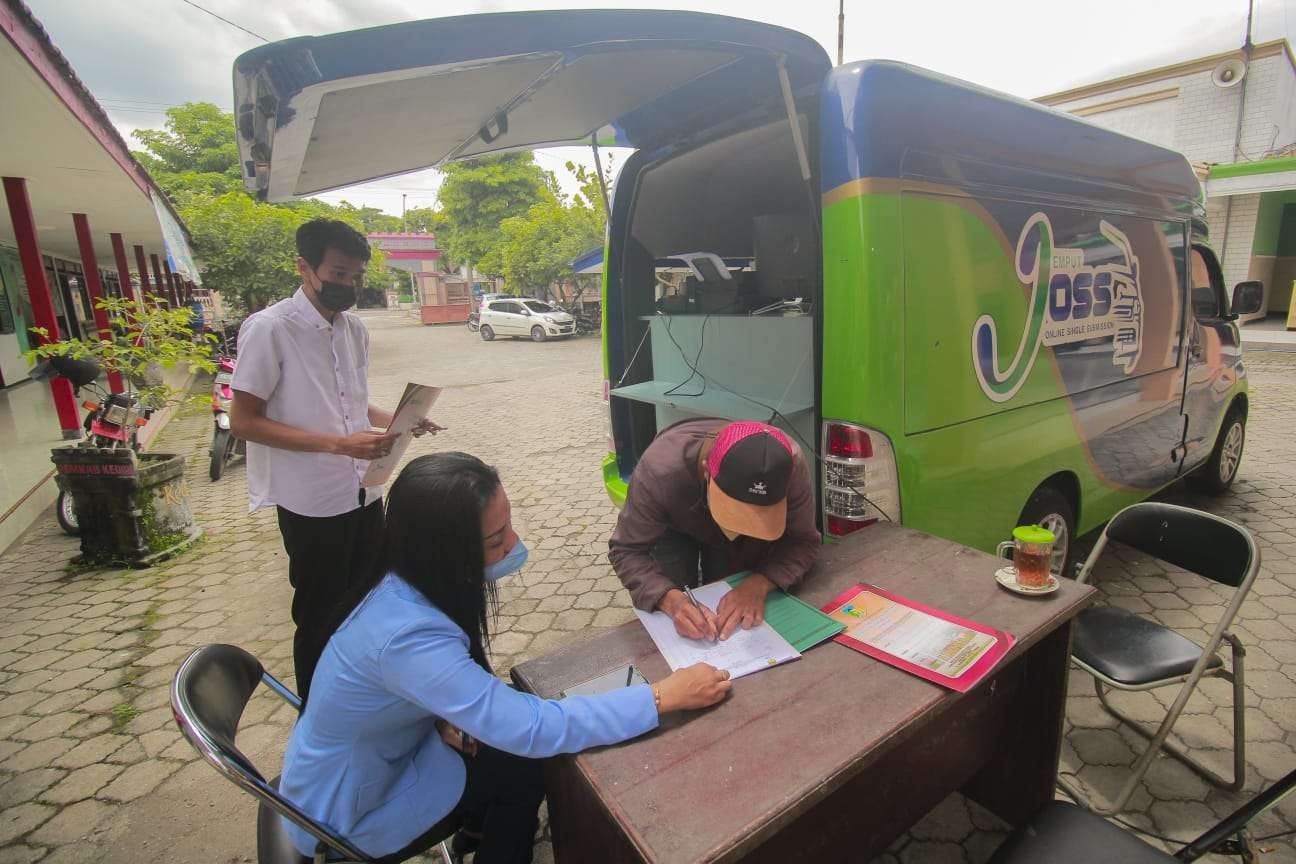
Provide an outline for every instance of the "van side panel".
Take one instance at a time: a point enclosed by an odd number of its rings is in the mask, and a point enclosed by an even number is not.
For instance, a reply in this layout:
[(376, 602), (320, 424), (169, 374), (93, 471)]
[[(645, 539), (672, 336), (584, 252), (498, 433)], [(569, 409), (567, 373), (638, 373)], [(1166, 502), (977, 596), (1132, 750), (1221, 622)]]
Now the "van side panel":
[(1201, 207), (1201, 188), (1183, 156), (1033, 105), (897, 64), (868, 62), (834, 70), (824, 84), (821, 121), (824, 263), (822, 416), (875, 428), (889, 437), (896, 451), (904, 523), (987, 551), (1007, 536), (1033, 489), (1059, 473), (1079, 490), (1079, 531), (1083, 533), (1177, 477), (1182, 467), (1185, 303), (1185, 240), (1188, 224)]

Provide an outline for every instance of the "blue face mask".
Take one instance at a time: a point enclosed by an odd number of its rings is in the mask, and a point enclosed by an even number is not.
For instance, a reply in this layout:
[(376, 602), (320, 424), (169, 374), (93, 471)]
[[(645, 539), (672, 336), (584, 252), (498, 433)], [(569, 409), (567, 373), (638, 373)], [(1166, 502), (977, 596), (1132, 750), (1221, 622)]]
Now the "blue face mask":
[(484, 571), (484, 578), (491, 583), (503, 577), (516, 572), (524, 566), (528, 558), (529, 550), (520, 537), (505, 557), (494, 563), (487, 566)]

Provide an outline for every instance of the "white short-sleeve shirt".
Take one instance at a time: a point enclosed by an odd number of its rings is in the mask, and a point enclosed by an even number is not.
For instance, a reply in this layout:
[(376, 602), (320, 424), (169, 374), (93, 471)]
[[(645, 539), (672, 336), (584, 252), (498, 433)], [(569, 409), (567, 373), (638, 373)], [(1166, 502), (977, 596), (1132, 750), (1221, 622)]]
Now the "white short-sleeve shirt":
[[(300, 288), (294, 295), (250, 316), (240, 329), (233, 389), (248, 393), (266, 401), (265, 417), (310, 432), (343, 436), (371, 428), (368, 418), (367, 359), (368, 333), (358, 316), (348, 312), (337, 314), (331, 324), (318, 312)], [(247, 442), (247, 479), (251, 510), (277, 505), (302, 516), (325, 517), (346, 513), (360, 505), (361, 480), (369, 462), (329, 453), (291, 451)], [(364, 503), (380, 499), (382, 486), (365, 488)]]

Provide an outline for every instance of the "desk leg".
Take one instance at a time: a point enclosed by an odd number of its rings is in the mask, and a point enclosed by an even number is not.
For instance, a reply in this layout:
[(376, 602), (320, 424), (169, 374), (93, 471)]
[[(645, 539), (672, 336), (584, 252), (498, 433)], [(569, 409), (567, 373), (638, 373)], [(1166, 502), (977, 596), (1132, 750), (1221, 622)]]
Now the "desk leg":
[(1053, 798), (1060, 752), (1066, 701), (1070, 651), (1071, 627), (1070, 622), (1046, 637), (1021, 659), (1025, 664), (1015, 712), (1007, 727), (1000, 731), (1001, 746), (996, 757), (980, 770), (964, 788), (966, 794), (1012, 825), (1019, 825)]

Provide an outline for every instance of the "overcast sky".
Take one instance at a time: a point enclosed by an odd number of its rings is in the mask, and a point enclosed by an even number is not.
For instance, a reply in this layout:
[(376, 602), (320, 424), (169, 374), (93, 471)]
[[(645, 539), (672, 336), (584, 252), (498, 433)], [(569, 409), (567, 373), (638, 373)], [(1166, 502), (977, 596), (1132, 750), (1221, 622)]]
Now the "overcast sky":
[[(885, 0), (846, 0), (845, 61), (883, 57), (908, 62), (1027, 98), (1106, 78), (1239, 47), (1245, 34), (1247, 0)], [(236, 56), (262, 42), (180, 0), (25, 0), (130, 142), (132, 129), (162, 125), (164, 107), (190, 101), (208, 101), (232, 109), (231, 65)], [(587, 3), (573, 0), (193, 0), (200, 5), (269, 41), (418, 19), (481, 12), (584, 7), (683, 8), (684, 2)], [(759, 20), (811, 34), (836, 58), (837, 0), (716, 0), (697, 6), (705, 11)], [(410, 207), (432, 205), (440, 178), (432, 170), (321, 196), (333, 201), (343, 198), (399, 214), (403, 191)], [(1294, 37), (1296, 0), (1255, 0), (1254, 40)], [(572, 189), (562, 163), (573, 156), (584, 160), (589, 151), (542, 151), (538, 161)]]

